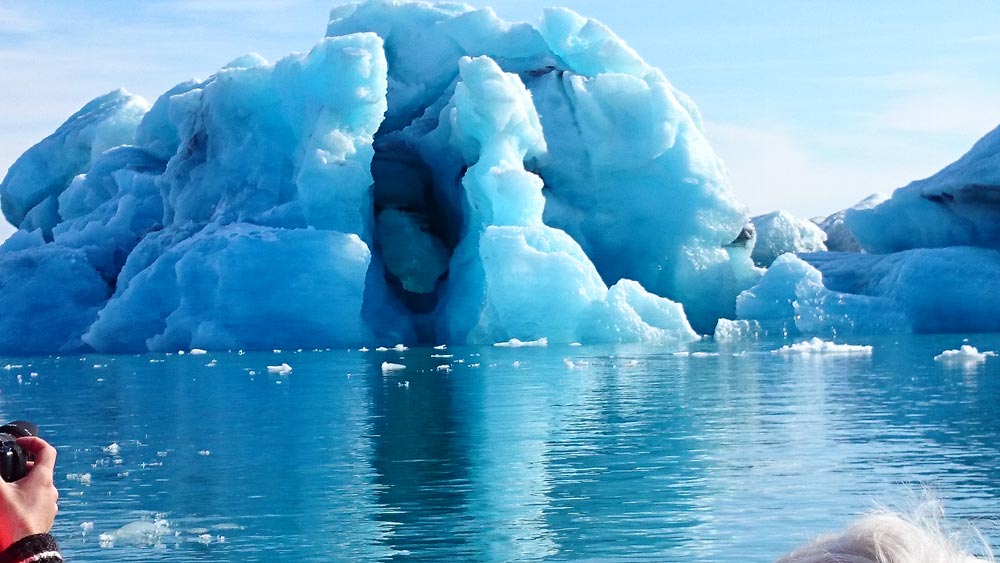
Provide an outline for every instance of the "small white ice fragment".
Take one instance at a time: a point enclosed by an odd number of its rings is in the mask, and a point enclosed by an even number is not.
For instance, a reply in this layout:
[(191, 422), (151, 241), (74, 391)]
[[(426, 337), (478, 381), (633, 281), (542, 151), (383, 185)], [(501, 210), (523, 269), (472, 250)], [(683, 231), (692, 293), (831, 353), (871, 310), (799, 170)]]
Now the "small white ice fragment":
[(390, 349), (389, 348), (382, 346), (378, 347), (376, 349), (377, 352), (386, 352)]
[(527, 347), (546, 347), (548, 344), (548, 340), (545, 336), (536, 340), (528, 341), (522, 341), (516, 338), (513, 338), (508, 341), (494, 343), (494, 347), (508, 347), (512, 348)]
[(93, 530), (94, 526), (94, 522), (92, 521), (85, 521), (80, 524), (80, 528), (85, 535), (88, 532)]
[(387, 362), (383, 362), (381, 366), (382, 372), (384, 373), (406, 369), (405, 365)]
[(198, 541), (203, 544), (207, 544), (211, 543), (212, 539), (212, 535), (206, 533), (198, 536)]
[(102, 548), (110, 548), (114, 547), (115, 538), (113, 534), (103, 533), (99, 535), (99, 546)]
[(272, 365), (267, 366), (267, 372), (281, 375), (285, 375), (292, 372), (292, 368), (286, 363), (282, 363), (281, 365), (271, 366)]
[(790, 345), (784, 346), (777, 350), (773, 350), (771, 354), (794, 355), (830, 354), (841, 355), (861, 355), (870, 356), (873, 350), (873, 346), (861, 345), (837, 344), (814, 337), (810, 340)]
[(968, 345), (962, 345), (958, 350), (947, 350), (934, 357), (935, 361), (947, 363), (976, 363), (985, 362), (987, 357), (997, 356), (996, 352), (990, 351), (979, 352), (978, 348)]
[(582, 360), (575, 361), (568, 358), (564, 358), (563, 361), (564, 365), (569, 369), (580, 369), (589, 367), (589, 362)]
[(207, 354), (207, 350), (196, 348), (194, 348), (189, 351), (190, 356), (191, 355), (203, 355)]
[(442, 345), (434, 346), (434, 349), (439, 351), (448, 349), (447, 348), (447, 345), (443, 344)]
[(213, 359), (211, 361), (206, 364), (205, 363), (205, 367), (215, 367), (217, 364), (217, 360)]
[(109, 445), (101, 448), (106, 453), (115, 456), (119, 455), (120, 451), (120, 445), (116, 442), (114, 442)]
[(689, 355), (692, 357), (701, 358), (714, 357), (718, 357), (720, 353), (712, 352), (694, 352)]
[(282, 350), (280, 349), (274, 349), (271, 351), (275, 354), (279, 354), (282, 353)]
[(82, 484), (88, 486), (91, 484), (92, 477), (90, 473), (71, 473), (66, 475), (67, 480), (80, 482)]
[(574, 347), (579, 347), (583, 345), (579, 342), (573, 342), (569, 344), (569, 346)]
[(444, 359), (451, 358), (454, 356), (451, 354), (433, 354), (429, 357), (433, 358)]
[(449, 365), (439, 365), (436, 367), (436, 371), (441, 372), (451, 372), (452, 370), (451, 366)]
[(210, 450), (204, 449), (206, 450), (202, 450), (198, 451), (198, 454), (202, 456), (207, 456), (211, 455), (211, 454)]
[(512, 367), (517, 368), (518, 368), (521, 366), (521, 362), (519, 361), (516, 361), (512, 362)]
[(409, 348), (402, 344), (398, 344), (393, 347), (393, 351), (402, 352), (407, 351)]
[(179, 355), (185, 355), (186, 352), (184, 350), (180, 350), (176, 353)]
[(358, 350), (358, 351), (364, 353), (370, 352), (368, 351), (370, 350), (366, 347), (363, 347)]
[(409, 388), (410, 384), (410, 383), (407, 379), (406, 381), (398, 382), (398, 387), (407, 388)]

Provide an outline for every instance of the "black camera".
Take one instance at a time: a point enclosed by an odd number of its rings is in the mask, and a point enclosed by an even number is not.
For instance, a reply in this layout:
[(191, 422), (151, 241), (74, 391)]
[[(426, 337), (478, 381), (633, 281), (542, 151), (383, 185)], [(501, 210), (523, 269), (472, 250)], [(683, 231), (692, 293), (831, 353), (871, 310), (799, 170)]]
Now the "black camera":
[(25, 421), (14, 421), (0, 427), (0, 477), (7, 482), (17, 481), (27, 474), (27, 462), (32, 460), (32, 456), (16, 443), (17, 438), (37, 435), (38, 430), (36, 425)]

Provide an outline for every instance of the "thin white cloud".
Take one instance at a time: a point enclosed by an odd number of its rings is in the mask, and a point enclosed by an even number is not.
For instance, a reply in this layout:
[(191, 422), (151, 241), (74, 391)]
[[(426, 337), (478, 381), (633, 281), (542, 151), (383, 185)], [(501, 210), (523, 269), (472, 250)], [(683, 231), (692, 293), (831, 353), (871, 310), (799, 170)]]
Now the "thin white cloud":
[(828, 215), (857, 203), (872, 193), (887, 193), (914, 180), (930, 174), (960, 155), (940, 155), (931, 159), (924, 147), (917, 145), (903, 149), (890, 139), (869, 139), (864, 147), (854, 147), (861, 152), (870, 152), (875, 156), (867, 161), (850, 158), (839, 159), (825, 147), (843, 140), (819, 140), (814, 137), (798, 135), (788, 128), (774, 125), (756, 126), (710, 122), (706, 126), (708, 137), (729, 170), (731, 183), (738, 200), (749, 208), (752, 216), (782, 209), (804, 218)]
[(42, 23), (38, 20), (29, 16), (10, 6), (0, 6), (0, 34), (28, 34), (36, 32), (42, 28)]
[(901, 97), (890, 104), (887, 108), (873, 116), (873, 126), (899, 132), (962, 136), (976, 138), (995, 128), (1000, 121), (1000, 92), (979, 92), (931, 91)]

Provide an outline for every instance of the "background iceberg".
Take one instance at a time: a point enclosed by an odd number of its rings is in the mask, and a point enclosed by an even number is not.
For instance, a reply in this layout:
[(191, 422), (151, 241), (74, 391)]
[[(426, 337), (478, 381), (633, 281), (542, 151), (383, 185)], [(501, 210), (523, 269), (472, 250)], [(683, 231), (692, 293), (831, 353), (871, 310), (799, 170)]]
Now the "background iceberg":
[(920, 248), (938, 248), (952, 246), (971, 246), (1000, 249), (1000, 128), (996, 128), (978, 141), (967, 154), (929, 178), (917, 181), (895, 191), (889, 200), (868, 209), (847, 210), (843, 221), (863, 249), (876, 253), (887, 253)]
[(308, 53), (294, 54), (272, 64), (255, 55), (240, 57), (206, 80), (179, 84), (151, 105), (121, 90), (93, 101), (15, 163), (0, 187), (5, 215), (20, 230), (0, 248), (5, 323), (31, 316), (40, 329), (0, 333), (0, 351), (53, 352), (89, 347), (102, 351), (245, 347), (354, 345), (374, 341), (485, 343), (500, 340), (676, 342), (697, 337), (690, 325), (708, 332), (721, 314), (733, 314), (736, 294), (760, 277), (743, 248), (730, 247), (748, 218), (731, 197), (722, 165), (706, 143), (695, 106), (605, 27), (566, 10), (547, 10), (538, 25), (504, 23), (492, 12), (457, 5), (374, 1), (333, 9), (328, 35)]

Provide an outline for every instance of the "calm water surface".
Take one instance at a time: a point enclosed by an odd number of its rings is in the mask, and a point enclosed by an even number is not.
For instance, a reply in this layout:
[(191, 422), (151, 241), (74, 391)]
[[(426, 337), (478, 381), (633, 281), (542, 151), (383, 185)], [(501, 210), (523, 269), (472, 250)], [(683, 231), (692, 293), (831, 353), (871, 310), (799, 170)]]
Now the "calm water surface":
[[(353, 351), (0, 359), (0, 417), (33, 419), (60, 452), (56, 474), (61, 497), (56, 532), (70, 561), (675, 561), (679, 562), (770, 561), (816, 534), (838, 528), (879, 503), (904, 506), (927, 487), (943, 501), (952, 520), (982, 523), (1000, 516), (1000, 416), (1000, 357), (961, 366), (933, 361), (935, 354), (962, 344), (962, 336), (871, 339), (872, 356), (786, 356), (771, 354), (781, 341), (724, 346), (705, 341), (684, 349), (694, 356), (658, 348), (592, 347), (412, 349), (404, 352)], [(1000, 350), (1000, 335), (973, 335), (969, 342), (983, 350)], [(294, 370), (286, 375), (268, 374), (266, 366), (287, 362)], [(408, 366), (383, 375), (384, 360)], [(996, 543), (996, 531), (985, 525), (985, 533)]]

